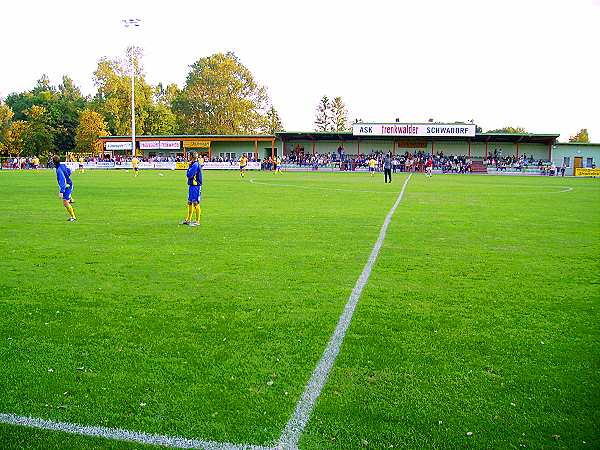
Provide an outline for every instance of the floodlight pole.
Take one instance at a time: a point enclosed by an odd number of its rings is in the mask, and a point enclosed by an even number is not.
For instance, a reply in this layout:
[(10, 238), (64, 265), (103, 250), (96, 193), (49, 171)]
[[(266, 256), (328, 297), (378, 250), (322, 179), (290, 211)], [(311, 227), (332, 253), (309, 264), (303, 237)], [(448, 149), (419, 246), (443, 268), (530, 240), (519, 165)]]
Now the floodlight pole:
[(134, 84), (135, 74), (133, 54), (133, 48), (132, 46), (131, 57), (131, 119), (132, 141), (132, 160), (136, 156), (135, 141), (135, 121), (134, 98)]
[[(132, 133), (131, 137), (132, 141), (132, 159), (136, 156), (135, 139), (135, 120), (134, 97), (134, 88), (135, 74), (134, 59), (133, 44), (131, 47), (131, 127)], [(135, 28), (140, 26), (140, 19), (124, 19), (123, 21), (125, 28)]]

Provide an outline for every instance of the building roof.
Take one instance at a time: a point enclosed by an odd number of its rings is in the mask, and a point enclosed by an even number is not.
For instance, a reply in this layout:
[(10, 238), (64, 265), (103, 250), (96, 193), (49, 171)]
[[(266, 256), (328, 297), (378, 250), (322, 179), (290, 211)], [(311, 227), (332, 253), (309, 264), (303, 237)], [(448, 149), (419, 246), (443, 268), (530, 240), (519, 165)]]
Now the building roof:
[(557, 142), (556, 145), (573, 145), (578, 146), (576, 145), (591, 146), (600, 146), (600, 143), (582, 142)]
[[(433, 139), (429, 137), (403, 136), (357, 136), (350, 132), (299, 132), (277, 132), (276, 136), (285, 140), (336, 140), (340, 141), (373, 140), (389, 140), (429, 141)], [(439, 141), (458, 141), (487, 142), (491, 141), (500, 142), (523, 143), (532, 143), (553, 144), (559, 136), (558, 134), (510, 133), (478, 133), (473, 137), (435, 137), (434, 140)]]
[[(136, 136), (136, 140), (175, 140), (206, 139), (224, 141), (246, 140), (251, 141), (255, 140), (268, 141), (278, 138), (287, 141), (297, 140), (318, 141), (353, 141), (378, 140), (431, 141), (432, 137), (398, 136), (357, 136), (350, 132), (340, 132), (292, 131), (283, 131), (270, 135), (263, 134), (255, 135), (216, 135), (212, 134), (188, 135), (144, 135)], [(445, 141), (498, 142), (521, 143), (555, 144), (559, 134), (510, 133), (478, 133), (473, 137), (435, 137), (434, 141)], [(105, 136), (98, 138), (102, 141), (126, 141), (131, 140), (131, 136)], [(597, 145), (599, 144), (567, 143), (571, 145)]]

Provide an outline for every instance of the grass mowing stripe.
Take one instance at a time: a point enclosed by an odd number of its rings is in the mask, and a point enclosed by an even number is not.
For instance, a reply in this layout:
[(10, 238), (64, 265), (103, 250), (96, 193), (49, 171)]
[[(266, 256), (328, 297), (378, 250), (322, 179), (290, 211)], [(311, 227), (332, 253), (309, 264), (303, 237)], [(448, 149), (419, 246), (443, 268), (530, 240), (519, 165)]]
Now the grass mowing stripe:
[(116, 440), (133, 442), (150, 445), (154, 445), (173, 448), (186, 448), (210, 450), (266, 450), (269, 448), (260, 446), (240, 444), (223, 443), (157, 435), (131, 431), (115, 428), (111, 428), (95, 426), (86, 426), (82, 425), (21, 416), (0, 413), (0, 423), (68, 433)]
[(396, 201), (388, 213), (381, 228), (378, 239), (374, 246), (367, 262), (352, 292), (330, 340), (301, 397), (292, 416), (286, 426), (277, 445), (277, 449), (296, 449), (300, 437), (309, 419), (317, 399), (328, 378), (330, 372), (339, 352), (360, 296), (369, 278), (373, 266), (377, 258), (385, 237), (388, 226), (395, 211), (403, 197), (407, 184), (413, 174), (409, 174), (404, 183)]

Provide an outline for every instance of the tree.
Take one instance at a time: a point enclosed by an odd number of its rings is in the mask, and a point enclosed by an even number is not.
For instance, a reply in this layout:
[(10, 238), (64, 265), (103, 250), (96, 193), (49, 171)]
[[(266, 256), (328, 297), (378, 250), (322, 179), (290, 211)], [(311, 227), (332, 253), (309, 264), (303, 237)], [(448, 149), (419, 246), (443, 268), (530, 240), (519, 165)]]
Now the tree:
[(574, 135), (570, 136), (569, 141), (570, 142), (590, 143), (588, 132), (587, 129), (584, 128)]
[(77, 126), (75, 141), (78, 152), (98, 154), (102, 151), (102, 146), (98, 138), (102, 136), (107, 136), (106, 124), (103, 117), (98, 113), (89, 109), (85, 109), (81, 113), (78, 128)]
[(55, 101), (48, 106), (48, 110), (51, 118), (51, 124), (55, 130), (55, 142), (56, 146), (60, 152), (72, 151), (75, 147), (75, 137), (77, 128), (79, 124), (79, 117), (81, 113), (86, 106), (87, 101), (82, 95), (79, 89), (68, 76), (64, 75), (61, 83), (55, 96)]
[(7, 105), (3, 103), (0, 103), (0, 150), (6, 141), (8, 134), (12, 121), (14, 114), (11, 108)]
[(333, 129), (332, 114), (330, 101), (328, 97), (324, 95), (319, 102), (316, 113), (315, 122), (315, 131), (320, 132), (324, 132), (329, 131)]
[(156, 103), (166, 105), (170, 107), (172, 106), (174, 100), (177, 98), (181, 91), (178, 86), (174, 83), (170, 84), (165, 87), (164, 88), (161, 82), (156, 87), (154, 91), (154, 99)]
[(52, 92), (53, 90), (52, 86), (50, 85), (50, 81), (48, 76), (46, 75), (48, 74), (43, 74), (40, 79), (38, 79), (36, 86), (33, 91), (36, 92)]
[(334, 98), (331, 104), (332, 119), (333, 125), (332, 130), (342, 132), (347, 131), (349, 127), (348, 122), (348, 112), (346, 106), (340, 96)]
[(187, 133), (232, 134), (251, 133), (259, 131), (264, 124), (264, 118), (269, 104), (266, 89), (255, 82), (252, 74), (231, 51), (225, 54), (219, 53), (200, 59), (192, 65), (184, 88), (173, 103), (173, 109), (177, 116), (181, 131)]
[(146, 122), (153, 99), (154, 90), (145, 80), (141, 62), (142, 50), (137, 47), (129, 47), (126, 52), (126, 57), (122, 60), (109, 60), (105, 58), (100, 59), (94, 75), (94, 80), (98, 90), (94, 100), (94, 108), (104, 116), (111, 134), (122, 135), (131, 134), (131, 59), (133, 58), (135, 81), (134, 91), (135, 99), (134, 105), (136, 126), (136, 133), (141, 134), (145, 133)]
[(519, 127), (517, 127), (507, 126), (502, 128), (486, 131), (489, 133), (498, 133), (517, 134), (526, 134), (527, 132), (525, 128)]
[(267, 134), (274, 134), (277, 132), (284, 131), (284, 127), (277, 111), (272, 104), (271, 107), (267, 110), (266, 117), (265, 125), (261, 131)]
[(80, 91), (68, 76), (63, 76), (62, 83), (58, 88), (51, 86), (47, 76), (43, 74), (33, 89), (26, 92), (10, 94), (6, 101), (14, 112), (14, 120), (29, 120), (27, 114), (33, 106), (43, 107), (49, 115), (48, 124), (54, 131), (53, 135), (55, 140), (54, 144), (62, 153), (74, 149), (74, 139), (80, 111), (85, 107), (87, 100), (82, 96)]
[(43, 106), (33, 105), (30, 109), (25, 112), (27, 119), (27, 126), (23, 135), (24, 145), (23, 152), (28, 155), (47, 155), (55, 151), (54, 138), (55, 132), (50, 123), (50, 117), (47, 111)]
[(146, 133), (152, 135), (174, 134), (176, 127), (177, 118), (168, 105), (161, 103), (150, 106), (148, 112), (148, 116), (146, 120)]
[(4, 154), (17, 156), (24, 152), (25, 146), (25, 136), (28, 126), (27, 122), (22, 120), (17, 120), (12, 122), (6, 135), (2, 150)]

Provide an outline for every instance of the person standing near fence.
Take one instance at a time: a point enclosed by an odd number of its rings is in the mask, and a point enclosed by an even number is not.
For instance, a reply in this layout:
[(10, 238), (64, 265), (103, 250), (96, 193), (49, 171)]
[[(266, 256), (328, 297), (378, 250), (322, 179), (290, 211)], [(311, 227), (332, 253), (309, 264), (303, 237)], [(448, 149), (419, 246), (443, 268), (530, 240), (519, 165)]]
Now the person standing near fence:
[(431, 178), (432, 174), (433, 161), (431, 157), (430, 156), (427, 160), (426, 165), (426, 176)]
[(390, 184), (392, 181), (392, 161), (390, 156), (389, 153), (384, 157), (383, 164), (385, 183), (388, 183), (388, 178)]
[(377, 161), (373, 158), (375, 157), (371, 157), (368, 162), (369, 172), (372, 177), (374, 176), (377, 165)]
[(245, 154), (243, 154), (239, 160), (240, 177), (241, 175), (242, 179), (245, 175), (246, 169), (248, 162), (248, 160)]
[(139, 159), (136, 157), (138, 156), (134, 156), (131, 161), (132, 167), (134, 174), (134, 178), (137, 177), (138, 173), (138, 169)]
[(59, 197), (61, 198), (69, 216), (67, 221), (72, 222), (76, 220), (75, 213), (71, 203), (72, 202), (71, 195), (73, 188), (73, 184), (70, 177), (71, 171), (66, 165), (61, 163), (59, 155), (54, 155), (52, 159), (56, 169), (57, 179), (59, 187)]

